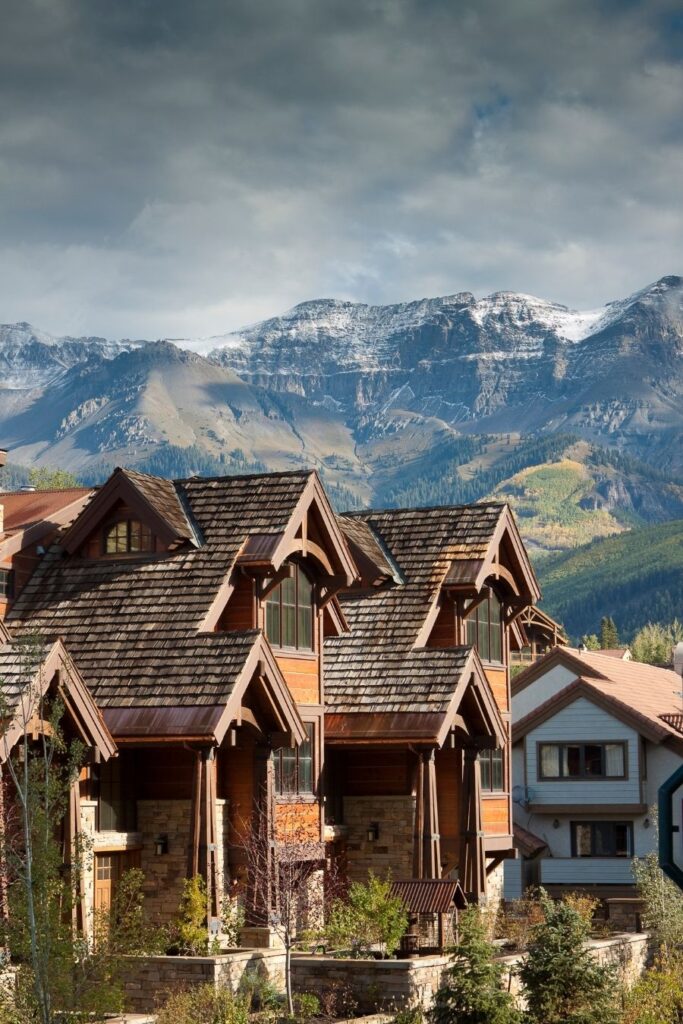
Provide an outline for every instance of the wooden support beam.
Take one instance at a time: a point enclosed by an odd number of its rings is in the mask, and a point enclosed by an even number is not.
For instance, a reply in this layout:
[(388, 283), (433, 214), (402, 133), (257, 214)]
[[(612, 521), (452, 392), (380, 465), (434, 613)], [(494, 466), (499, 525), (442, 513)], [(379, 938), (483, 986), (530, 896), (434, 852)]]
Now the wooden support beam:
[(430, 750), (424, 757), (424, 793), (423, 834), (422, 838), (423, 854), (423, 873), (420, 877), (436, 879), (441, 878), (441, 858), (436, 773), (435, 750)]
[(220, 916), (221, 895), (219, 883), (217, 822), (216, 807), (216, 760), (214, 747), (206, 746), (197, 750), (194, 767), (191, 813), (191, 838), (188, 862), (190, 878), (199, 875), (205, 880), (207, 892), (207, 912), (210, 917)]
[(461, 821), (459, 863), (459, 879), (469, 902), (479, 902), (486, 894), (486, 883), (485, 860), (481, 814), (481, 802), (480, 769), (478, 761), (478, 748), (468, 743), (464, 748), (461, 806)]
[(257, 594), (257, 598), (261, 601), (265, 600), (270, 593), (286, 578), (292, 578), (294, 574), (294, 566), (290, 563), (285, 563), (275, 574), (258, 583), (256, 588)]
[(424, 752), (418, 751), (416, 755), (414, 790), (416, 802), (415, 813), (413, 871), (414, 877), (419, 879), (423, 877), (424, 859), (424, 778), (425, 774), (424, 767)]

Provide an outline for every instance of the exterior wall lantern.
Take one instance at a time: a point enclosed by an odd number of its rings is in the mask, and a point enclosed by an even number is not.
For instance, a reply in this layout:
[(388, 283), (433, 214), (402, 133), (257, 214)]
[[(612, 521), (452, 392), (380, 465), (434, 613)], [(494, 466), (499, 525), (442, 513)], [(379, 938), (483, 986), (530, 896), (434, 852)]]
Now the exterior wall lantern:
[(155, 855), (160, 856), (168, 854), (168, 836), (164, 834), (156, 836), (154, 847)]
[(379, 838), (379, 824), (376, 822), (372, 822), (367, 829), (367, 838), (368, 842), (376, 842)]

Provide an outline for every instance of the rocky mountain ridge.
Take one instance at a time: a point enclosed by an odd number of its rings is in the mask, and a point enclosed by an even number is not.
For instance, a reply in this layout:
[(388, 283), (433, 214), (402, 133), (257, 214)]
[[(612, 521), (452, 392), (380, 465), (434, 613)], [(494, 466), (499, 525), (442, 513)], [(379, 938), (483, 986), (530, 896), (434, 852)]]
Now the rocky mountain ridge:
[[(467, 292), (380, 308), (328, 299), (305, 302), (281, 316), (221, 337), (158, 342), (54, 337), (23, 323), (0, 327), (0, 446), (11, 448), (15, 461), (59, 466), (93, 476), (116, 464), (163, 464), (184, 474), (194, 461), (279, 468), (317, 467), (327, 482), (358, 503), (475, 499), (490, 493), (521, 470), (548, 461), (536, 446), (542, 439), (567, 434), (583, 442), (588, 481), (574, 468), (562, 478), (582, 477), (567, 500), (611, 505), (608, 512), (649, 523), (680, 514), (678, 492), (667, 484), (683, 474), (683, 278), (666, 277), (629, 297), (582, 313), (526, 295), (501, 291), (480, 300)], [(627, 462), (596, 471), (593, 451), (614, 449)], [(666, 475), (648, 484), (645, 463)], [(561, 444), (553, 458), (574, 459)]]

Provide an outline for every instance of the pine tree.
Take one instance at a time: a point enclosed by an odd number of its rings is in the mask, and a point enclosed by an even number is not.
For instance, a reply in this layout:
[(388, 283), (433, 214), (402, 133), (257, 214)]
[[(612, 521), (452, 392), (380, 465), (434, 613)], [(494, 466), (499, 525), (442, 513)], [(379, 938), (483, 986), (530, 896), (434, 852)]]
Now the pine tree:
[(494, 960), (496, 950), (487, 939), (485, 921), (476, 907), (472, 907), (463, 914), (460, 920), (461, 939), (453, 950), (454, 964), (446, 973), (445, 979), (435, 996), (434, 1003), (428, 1017), (430, 1024), (518, 1024), (521, 1018), (511, 995), (502, 988), (503, 966)]
[(527, 1007), (526, 1021), (530, 1024), (617, 1024), (619, 1017), (617, 1002), (618, 988), (615, 967), (598, 964), (586, 945), (590, 924), (567, 902), (555, 903), (542, 889), (540, 901), (544, 919), (532, 929), (532, 940), (519, 971)]
[(601, 649), (614, 649), (619, 647), (619, 638), (617, 628), (611, 616), (605, 616), (601, 619), (600, 628), (600, 645)]

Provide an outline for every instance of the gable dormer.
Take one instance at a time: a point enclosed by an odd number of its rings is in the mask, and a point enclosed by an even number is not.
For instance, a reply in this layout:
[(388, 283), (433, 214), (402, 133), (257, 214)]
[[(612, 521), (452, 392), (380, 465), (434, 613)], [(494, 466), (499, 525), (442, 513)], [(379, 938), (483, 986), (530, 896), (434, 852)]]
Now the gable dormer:
[(62, 538), (62, 546), (69, 554), (96, 559), (114, 559), (147, 557), (175, 550), (186, 544), (198, 547), (198, 538), (182, 504), (173, 482), (124, 469), (117, 469), (93, 498)]
[(416, 646), (446, 647), (451, 646), (475, 646), (484, 663), (501, 664), (506, 662), (506, 646), (508, 641), (517, 647), (524, 642), (524, 635), (518, 621), (522, 613), (541, 596), (537, 581), (509, 508), (505, 506), (501, 510), (498, 524), (484, 547), (478, 547), (475, 533), (470, 552), (465, 544), (449, 564), (417, 642)]
[(261, 626), (274, 647), (305, 651), (315, 649), (316, 621), (321, 615), (325, 634), (338, 633), (347, 627), (336, 596), (340, 590), (350, 587), (360, 575), (317, 473), (311, 473), (287, 523), (278, 530), (250, 534), (244, 541), (226, 582), (219, 592), (202, 626), (202, 630), (232, 631)]

